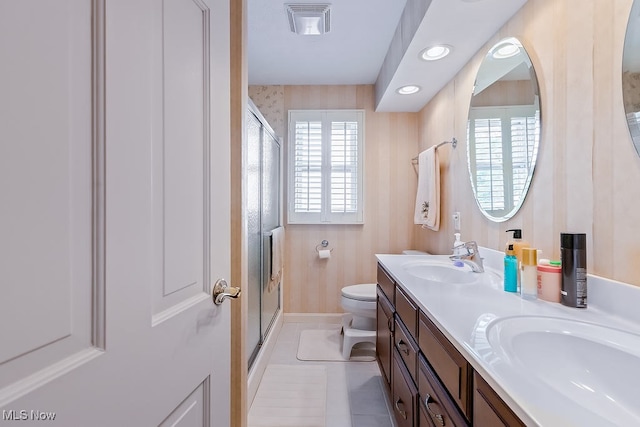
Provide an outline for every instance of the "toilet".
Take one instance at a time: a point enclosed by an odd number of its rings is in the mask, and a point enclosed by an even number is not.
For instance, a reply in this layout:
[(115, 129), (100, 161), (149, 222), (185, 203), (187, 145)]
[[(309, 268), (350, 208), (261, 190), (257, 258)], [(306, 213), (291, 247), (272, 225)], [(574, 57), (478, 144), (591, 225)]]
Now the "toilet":
[(342, 294), (341, 301), (342, 308), (348, 313), (343, 316), (343, 348), (342, 353), (345, 360), (349, 359), (353, 346), (362, 342), (369, 342), (375, 344), (376, 338), (376, 283), (371, 284), (360, 284), (343, 287), (341, 291)]

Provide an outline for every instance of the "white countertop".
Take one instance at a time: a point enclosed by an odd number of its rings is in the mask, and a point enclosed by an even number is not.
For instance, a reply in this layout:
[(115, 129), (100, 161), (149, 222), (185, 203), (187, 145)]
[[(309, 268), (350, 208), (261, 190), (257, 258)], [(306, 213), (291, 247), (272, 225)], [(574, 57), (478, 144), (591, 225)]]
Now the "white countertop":
[[(602, 384), (586, 384), (564, 379), (561, 385), (532, 374), (522, 362), (512, 360), (503, 352), (497, 351), (488, 344), (485, 331), (489, 325), (511, 316), (541, 316), (574, 320), (593, 323), (640, 335), (640, 288), (589, 275), (588, 280), (588, 309), (573, 308), (540, 300), (524, 300), (516, 293), (504, 292), (502, 286), (502, 253), (481, 247), (479, 252), (485, 259), (485, 272), (478, 283), (457, 285), (429, 283), (407, 272), (403, 266), (407, 263), (428, 259), (449, 262), (447, 255), (377, 255), (378, 259), (399, 285), (408, 294), (478, 372), (525, 423), (532, 426), (579, 426), (640, 425), (640, 419), (637, 400), (640, 383), (634, 384), (635, 390), (615, 390), (596, 393), (590, 387), (598, 387)], [(551, 372), (558, 367), (552, 358), (539, 358), (536, 369), (545, 370), (547, 365)], [(620, 375), (629, 372), (640, 379), (640, 366), (636, 363), (631, 366), (617, 366)], [(587, 330), (602, 335), (607, 333), (607, 329), (586, 324)], [(600, 357), (598, 354), (583, 354), (575, 351), (566, 358)], [(614, 362), (619, 365), (634, 358), (622, 359)], [(605, 357), (601, 364), (613, 363)], [(636, 348), (635, 354), (640, 354), (640, 348)]]

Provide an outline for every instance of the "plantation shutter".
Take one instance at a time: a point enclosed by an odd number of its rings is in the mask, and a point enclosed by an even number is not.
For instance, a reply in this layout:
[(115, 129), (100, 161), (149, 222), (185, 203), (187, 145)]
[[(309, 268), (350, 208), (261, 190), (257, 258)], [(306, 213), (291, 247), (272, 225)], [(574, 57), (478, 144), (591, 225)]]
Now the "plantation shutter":
[(343, 121), (331, 121), (331, 177), (330, 181), (331, 207), (331, 213), (353, 213), (357, 211), (358, 205), (358, 123), (353, 121), (349, 122)]
[(535, 165), (532, 163), (532, 159), (536, 158), (537, 152), (537, 146), (536, 142), (539, 134), (538, 125), (538, 119), (534, 116), (524, 116), (520, 117), (511, 117), (511, 137), (512, 147), (513, 193), (514, 205), (518, 205), (526, 187), (529, 174)]
[(486, 211), (501, 210), (505, 208), (504, 181), (503, 152), (502, 127), (502, 122), (500, 118), (483, 118), (473, 120), (473, 128), (471, 134), (475, 136), (476, 193), (480, 206)]
[(362, 223), (363, 219), (362, 193), (363, 185), (363, 126), (364, 112), (357, 110), (299, 110), (289, 112), (290, 143), (289, 158), (289, 180), (288, 223)]
[(295, 212), (316, 213), (320, 213), (322, 205), (322, 123), (319, 121), (297, 121), (295, 124), (295, 135), (294, 144), (295, 148), (294, 173), (294, 200)]

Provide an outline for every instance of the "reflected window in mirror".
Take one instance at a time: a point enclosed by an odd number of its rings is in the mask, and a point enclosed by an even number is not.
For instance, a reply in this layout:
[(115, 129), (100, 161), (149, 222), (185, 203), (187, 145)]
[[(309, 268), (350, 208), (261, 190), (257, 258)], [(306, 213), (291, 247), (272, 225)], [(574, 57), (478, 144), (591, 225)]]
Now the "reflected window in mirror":
[(523, 203), (532, 178), (538, 151), (540, 136), (540, 105), (537, 81), (531, 60), (520, 42), (513, 37), (501, 41), (491, 48), (485, 57), (478, 72), (470, 107), (467, 131), (467, 148), (469, 173), (477, 204), (487, 218), (499, 222), (511, 218)]
[(622, 85), (624, 106), (626, 118), (633, 144), (637, 153), (640, 155), (640, 1), (636, 0), (633, 3), (626, 31), (623, 54), (622, 73)]

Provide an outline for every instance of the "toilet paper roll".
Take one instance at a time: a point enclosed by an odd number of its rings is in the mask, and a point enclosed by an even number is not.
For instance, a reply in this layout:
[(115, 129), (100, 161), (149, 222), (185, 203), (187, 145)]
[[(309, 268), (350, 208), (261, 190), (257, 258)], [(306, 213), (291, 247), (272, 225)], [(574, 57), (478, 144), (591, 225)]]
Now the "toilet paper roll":
[(331, 257), (331, 250), (327, 249), (323, 250), (319, 250), (318, 252), (320, 260), (321, 259), (327, 259)]

